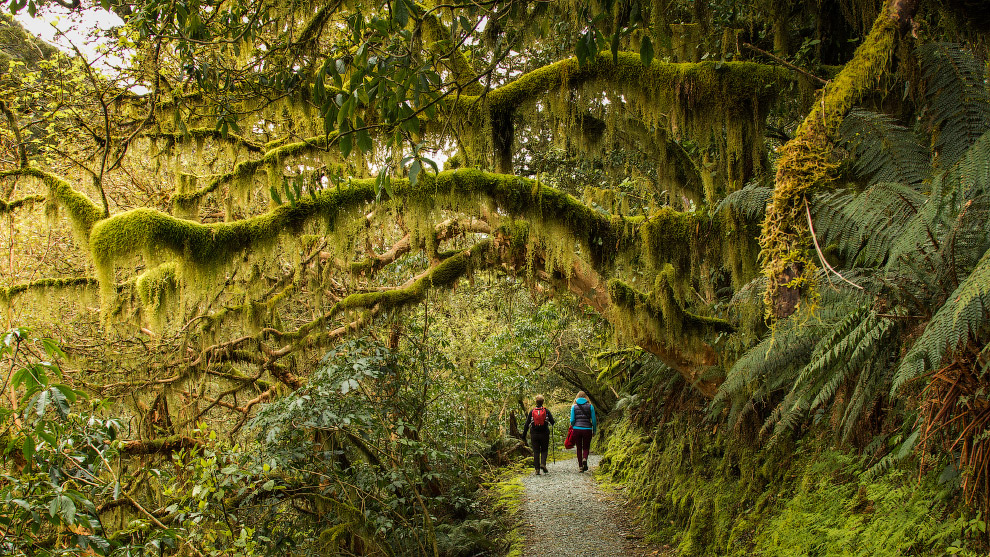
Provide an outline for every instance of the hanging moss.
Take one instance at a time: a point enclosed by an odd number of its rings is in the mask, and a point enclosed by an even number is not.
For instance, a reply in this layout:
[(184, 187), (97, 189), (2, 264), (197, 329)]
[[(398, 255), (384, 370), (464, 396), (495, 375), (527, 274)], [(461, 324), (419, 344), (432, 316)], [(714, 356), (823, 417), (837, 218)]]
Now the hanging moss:
[(8, 202), (0, 200), (0, 215), (10, 213), (22, 207), (30, 207), (39, 202), (43, 202), (45, 200), (45, 196), (39, 195), (30, 195)]
[(672, 264), (677, 272), (686, 276), (700, 267), (702, 261), (717, 258), (720, 254), (722, 235), (720, 228), (720, 221), (713, 219), (704, 211), (678, 212), (668, 207), (659, 210), (639, 227), (640, 244), (644, 249), (648, 262), (655, 268), (659, 268), (666, 264)]
[(0, 299), (4, 304), (9, 305), (13, 298), (28, 291), (38, 289), (48, 289), (96, 285), (98, 282), (95, 277), (74, 277), (72, 278), (50, 278), (42, 279), (26, 283), (19, 284), (4, 288), (0, 288)]
[(163, 256), (182, 259), (185, 271), (210, 274), (226, 267), (237, 256), (246, 249), (265, 249), (273, 245), (281, 235), (301, 233), (306, 224), (318, 217), (324, 218), (331, 229), (339, 212), (372, 201), (375, 197), (373, 180), (352, 181), (349, 187), (325, 190), (315, 197), (304, 197), (292, 205), (282, 205), (263, 215), (240, 221), (204, 225), (179, 219), (152, 209), (141, 208), (116, 215), (94, 228), (90, 243), (91, 252), (104, 293), (112, 293), (115, 264), (140, 254), (150, 261), (162, 260)]
[(457, 252), (457, 254), (447, 258), (427, 273), (406, 287), (390, 290), (353, 294), (345, 298), (336, 304), (331, 312), (332, 315), (338, 311), (371, 308), (379, 305), (384, 309), (392, 309), (421, 301), (429, 290), (433, 288), (448, 288), (452, 286), (471, 269), (471, 264), (472, 259), (483, 257), (490, 247), (490, 240), (477, 244), (469, 250)]
[(203, 140), (207, 139), (211, 139), (244, 149), (253, 153), (262, 153), (265, 151), (264, 146), (258, 143), (247, 139), (237, 134), (229, 132), (225, 135), (215, 128), (198, 127), (185, 129), (185, 133), (173, 132), (158, 132), (145, 136), (152, 140), (165, 139), (172, 144), (179, 144), (191, 139), (197, 142), (197, 150), (202, 152)]
[(84, 195), (70, 186), (67, 182), (54, 175), (39, 169), (31, 167), (8, 171), (0, 172), (0, 177), (15, 176), (24, 176), (38, 179), (48, 188), (49, 194), (46, 199), (49, 207), (64, 209), (68, 214), (76, 238), (84, 245), (88, 242), (89, 235), (93, 225), (105, 216), (103, 210)]
[(173, 308), (179, 293), (179, 271), (178, 264), (174, 262), (169, 262), (149, 269), (137, 277), (135, 284), (142, 306), (152, 325), (158, 329), (165, 321), (168, 310)]
[(206, 186), (190, 192), (178, 192), (172, 196), (173, 206), (187, 211), (192, 206), (205, 196), (216, 191), (222, 186), (228, 184), (234, 184), (252, 179), (260, 169), (265, 168), (269, 175), (270, 182), (276, 176), (280, 185), (282, 162), (287, 159), (317, 152), (327, 151), (329, 145), (335, 141), (337, 133), (308, 138), (302, 141), (283, 145), (279, 142), (273, 142), (265, 145), (265, 155), (259, 159), (243, 161), (237, 164), (231, 172), (213, 178)]
[(676, 300), (671, 286), (676, 280), (672, 266), (660, 274), (652, 292), (644, 293), (617, 279), (608, 280), (608, 292), (615, 306), (620, 309), (630, 313), (632, 319), (639, 321), (657, 338), (665, 338), (669, 342), (679, 342), (684, 337), (692, 337), (713, 332), (730, 332), (735, 329), (727, 320), (697, 315), (684, 310)]

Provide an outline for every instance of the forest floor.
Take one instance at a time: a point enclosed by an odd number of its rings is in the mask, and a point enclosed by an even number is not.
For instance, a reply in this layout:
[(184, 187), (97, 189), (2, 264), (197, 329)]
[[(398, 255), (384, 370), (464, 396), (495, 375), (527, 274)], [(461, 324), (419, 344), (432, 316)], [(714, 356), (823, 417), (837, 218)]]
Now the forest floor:
[(677, 553), (668, 547), (659, 548), (646, 544), (641, 533), (633, 524), (626, 499), (620, 494), (610, 490), (604, 490), (595, 480), (593, 474), (601, 457), (592, 454), (589, 459), (590, 472), (580, 473), (575, 458), (548, 463), (549, 473), (537, 476), (532, 473), (522, 478), (524, 490), (522, 497), (522, 529), (525, 542), (523, 557), (545, 556), (549, 557), (620, 556), (626, 557), (659, 556), (673, 557)]

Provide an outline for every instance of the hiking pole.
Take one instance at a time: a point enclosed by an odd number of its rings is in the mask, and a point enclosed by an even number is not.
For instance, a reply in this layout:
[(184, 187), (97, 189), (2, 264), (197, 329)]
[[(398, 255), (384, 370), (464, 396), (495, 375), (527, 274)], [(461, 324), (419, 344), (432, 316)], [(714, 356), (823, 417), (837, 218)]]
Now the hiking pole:
[(552, 451), (551, 455), (552, 463), (556, 464), (555, 463), (555, 442), (554, 427), (552, 424), (550, 427), (550, 432), (552, 447)]

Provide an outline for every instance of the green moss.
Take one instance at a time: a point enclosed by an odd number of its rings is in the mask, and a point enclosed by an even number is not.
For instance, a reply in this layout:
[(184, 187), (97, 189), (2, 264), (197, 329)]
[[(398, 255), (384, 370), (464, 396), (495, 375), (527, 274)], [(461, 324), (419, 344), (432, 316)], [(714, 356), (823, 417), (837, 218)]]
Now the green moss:
[(424, 275), (406, 287), (390, 290), (353, 294), (348, 296), (336, 304), (330, 313), (333, 314), (341, 310), (367, 308), (378, 306), (385, 308), (394, 308), (418, 302), (422, 300), (429, 289), (436, 288), (452, 287), (457, 281), (469, 271), (472, 258), (483, 257), (491, 243), (486, 241), (475, 245), (469, 250), (447, 258)]
[(8, 202), (0, 200), (0, 215), (10, 213), (22, 207), (28, 207), (32, 206), (36, 203), (44, 201), (45, 197), (41, 195), (30, 195)]
[(97, 285), (97, 280), (93, 277), (74, 277), (72, 278), (48, 278), (15, 285), (5, 288), (0, 288), (0, 298), (4, 303), (9, 304), (14, 297), (26, 292), (37, 289), (49, 289)]
[(204, 225), (179, 219), (152, 209), (141, 208), (116, 215), (94, 227), (90, 243), (90, 248), (100, 281), (105, 289), (113, 285), (115, 264), (140, 254), (150, 261), (171, 257), (182, 259), (186, 270), (196, 272), (221, 270), (246, 249), (264, 249), (273, 245), (282, 234), (300, 234), (306, 225), (321, 216), (331, 229), (339, 212), (372, 201), (375, 197), (373, 180), (353, 181), (348, 188), (329, 189), (314, 197), (305, 197), (293, 205), (282, 205), (263, 215), (240, 221)]
[[(832, 152), (832, 141), (845, 116), (868, 90), (872, 89), (890, 65), (897, 43), (897, 24), (885, 10), (876, 20), (871, 31), (852, 59), (824, 89), (792, 139), (781, 149), (772, 201), (769, 207), (761, 236), (763, 271), (768, 280), (766, 300), (767, 311), (772, 312), (781, 288), (787, 287), (782, 281), (794, 285), (812, 285), (816, 266), (807, 253), (810, 243), (804, 205), (806, 199), (833, 181), (838, 164)], [(796, 269), (797, 277), (790, 277), (787, 269)]]
[(190, 139), (201, 141), (204, 139), (212, 139), (217, 141), (221, 141), (230, 145), (243, 148), (250, 152), (259, 153), (264, 152), (264, 146), (233, 133), (228, 133), (224, 136), (218, 129), (202, 127), (204, 128), (188, 128), (185, 133), (177, 132), (159, 132), (152, 134), (146, 134), (152, 140), (163, 139), (173, 143), (180, 143)]
[(281, 169), (283, 161), (291, 157), (295, 157), (316, 152), (326, 152), (338, 135), (334, 132), (328, 135), (324, 135), (308, 138), (302, 141), (288, 144), (277, 142), (266, 144), (264, 156), (258, 159), (243, 161), (237, 164), (231, 172), (217, 176), (210, 180), (208, 184), (194, 191), (188, 192), (178, 192), (172, 196), (172, 201), (175, 207), (186, 210), (205, 196), (218, 190), (221, 186), (251, 179), (263, 167), (269, 175), (269, 181), (275, 176), (281, 177)]
[(137, 277), (135, 284), (142, 306), (151, 319), (152, 325), (160, 326), (167, 314), (167, 310), (171, 308), (177, 300), (180, 286), (178, 264), (174, 262), (169, 262), (149, 269)]
[(50, 207), (64, 209), (68, 214), (76, 238), (84, 244), (88, 242), (90, 231), (94, 224), (105, 217), (104, 211), (83, 194), (73, 188), (69, 184), (59, 177), (39, 169), (31, 167), (8, 171), (0, 172), (0, 177), (11, 176), (26, 176), (40, 180), (48, 189), (47, 201)]
[(608, 280), (608, 292), (616, 309), (627, 313), (627, 318), (619, 320), (633, 326), (632, 331), (634, 338), (640, 335), (635, 331), (644, 327), (653, 339), (665, 339), (670, 343), (684, 343), (686, 339), (693, 339), (712, 332), (730, 332), (735, 329), (727, 320), (697, 315), (684, 310), (677, 301), (671, 285), (675, 281), (673, 268), (669, 266), (658, 276), (652, 292), (644, 293), (617, 279)]
[[(624, 418), (608, 429), (600, 469), (606, 478), (626, 486), (633, 501), (639, 504), (638, 517), (649, 538), (658, 543), (677, 545), (680, 555), (775, 556), (847, 555), (941, 555), (959, 538), (961, 547), (976, 541), (976, 522), (943, 495), (934, 474), (922, 475), (895, 469), (871, 480), (862, 473), (865, 465), (861, 458), (829, 448), (812, 437), (796, 445), (759, 450), (737, 442), (720, 428), (699, 427), (692, 417), (660, 424), (649, 432), (640, 430)], [(974, 551), (959, 547), (963, 555), (976, 555)]]

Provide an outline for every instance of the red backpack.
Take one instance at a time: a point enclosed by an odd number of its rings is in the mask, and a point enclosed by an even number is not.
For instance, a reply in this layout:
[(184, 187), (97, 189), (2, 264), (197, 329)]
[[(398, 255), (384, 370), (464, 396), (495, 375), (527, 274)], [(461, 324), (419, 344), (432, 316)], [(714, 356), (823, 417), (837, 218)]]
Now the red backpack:
[(544, 426), (546, 422), (547, 411), (545, 407), (537, 407), (532, 410), (532, 419), (533, 425), (538, 426)]

